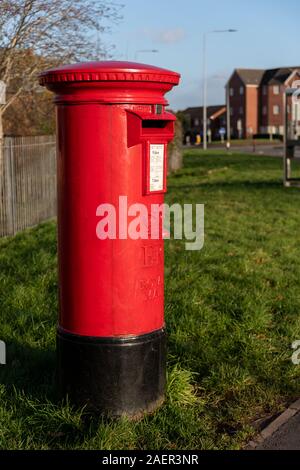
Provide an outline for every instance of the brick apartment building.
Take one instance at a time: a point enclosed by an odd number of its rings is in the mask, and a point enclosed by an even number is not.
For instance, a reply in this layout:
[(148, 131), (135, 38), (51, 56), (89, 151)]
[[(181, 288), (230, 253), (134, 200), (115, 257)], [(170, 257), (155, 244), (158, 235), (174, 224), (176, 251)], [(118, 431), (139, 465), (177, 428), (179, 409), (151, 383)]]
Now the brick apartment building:
[[(196, 135), (199, 134), (202, 136), (203, 132), (203, 107), (190, 107), (183, 111), (186, 119), (186, 129), (184, 137), (189, 136), (190, 138), (190, 142), (194, 143), (196, 139)], [(215, 105), (213, 106), (208, 106), (207, 109), (208, 130), (211, 134), (212, 140), (221, 138), (219, 132), (222, 128), (226, 129), (226, 105)]]
[[(252, 136), (258, 134), (264, 134), (283, 135), (284, 112), (283, 109), (283, 94), (285, 89), (292, 86), (293, 81), (300, 79), (300, 67), (285, 67), (273, 69), (235, 69), (226, 85), (229, 96), (231, 136), (243, 138)], [(290, 101), (288, 105), (288, 113), (292, 113), (294, 119), (297, 111)]]

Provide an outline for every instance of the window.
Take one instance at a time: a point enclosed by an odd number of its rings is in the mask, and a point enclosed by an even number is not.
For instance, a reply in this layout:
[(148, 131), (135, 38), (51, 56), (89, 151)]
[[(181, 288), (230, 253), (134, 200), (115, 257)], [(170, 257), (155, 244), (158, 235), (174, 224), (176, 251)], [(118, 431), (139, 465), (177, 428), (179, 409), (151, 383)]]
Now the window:
[(287, 112), (289, 115), (290, 111), (290, 106), (291, 105), (287, 104)]
[(230, 115), (233, 116), (233, 109), (234, 108), (230, 107)]
[(273, 113), (274, 115), (278, 115), (280, 110), (280, 109), (279, 105), (274, 105), (273, 108)]
[(240, 90), (240, 95), (243, 95), (244, 93), (244, 88), (245, 87), (241, 86), (239, 92)]
[(242, 105), (239, 109), (239, 114), (242, 115), (243, 113), (243, 109)]
[(194, 126), (198, 126), (199, 124), (199, 118), (194, 118)]
[(265, 84), (262, 88), (263, 95), (267, 95), (267, 87)]
[(262, 110), (262, 114), (265, 115), (267, 115), (267, 106), (263, 106)]
[(234, 96), (234, 89), (232, 88), (230, 88), (229, 92), (231, 97)]
[(274, 85), (273, 88), (273, 93), (274, 95), (278, 95), (279, 93), (279, 86), (278, 85)]

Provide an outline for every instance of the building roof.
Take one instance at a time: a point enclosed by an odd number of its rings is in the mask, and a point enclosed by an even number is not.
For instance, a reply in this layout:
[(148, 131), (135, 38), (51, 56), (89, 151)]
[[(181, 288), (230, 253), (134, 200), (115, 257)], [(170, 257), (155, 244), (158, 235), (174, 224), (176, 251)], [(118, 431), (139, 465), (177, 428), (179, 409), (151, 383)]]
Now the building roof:
[[(223, 105), (217, 105), (207, 106), (207, 118), (209, 119), (213, 119), (221, 114), (226, 111), (226, 107), (223, 103)], [(190, 115), (191, 118), (198, 117), (202, 117), (203, 111), (203, 107), (201, 106), (199, 107), (190, 107), (184, 110), (183, 113), (186, 114)], [(217, 114), (217, 116), (214, 115)]]
[(286, 81), (293, 71), (298, 70), (300, 71), (300, 66), (294, 66), (292, 67), (282, 67), (271, 69), (240, 69), (242, 68), (235, 69), (233, 73), (237, 73), (240, 78), (245, 85), (265, 85), (282, 84)]
[(284, 67), (272, 69), (269, 69), (265, 71), (261, 84), (266, 85), (266, 84), (270, 85), (277, 84), (283, 84), (288, 78), (295, 70), (299, 70), (300, 72), (300, 66), (297, 67), (295, 66), (291, 67)]
[(265, 71), (264, 69), (242, 69), (238, 68), (240, 69), (235, 69), (236, 72), (239, 76), (245, 85), (259, 85)]

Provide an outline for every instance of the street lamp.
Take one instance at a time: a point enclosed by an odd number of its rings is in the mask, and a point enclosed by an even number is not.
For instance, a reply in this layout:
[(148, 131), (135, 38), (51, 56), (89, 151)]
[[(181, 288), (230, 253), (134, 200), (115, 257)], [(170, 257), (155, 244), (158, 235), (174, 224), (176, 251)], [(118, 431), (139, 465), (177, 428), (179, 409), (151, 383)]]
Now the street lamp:
[(237, 30), (235, 29), (226, 29), (224, 30), (216, 30), (208, 31), (203, 33), (203, 149), (207, 149), (207, 106), (206, 102), (207, 88), (206, 65), (206, 35), (208, 34), (219, 33), (230, 33), (237, 32)]
[(139, 53), (156, 53), (160, 52), (156, 49), (140, 49), (142, 50), (137, 50), (135, 53), (135, 60), (137, 60), (137, 57)]

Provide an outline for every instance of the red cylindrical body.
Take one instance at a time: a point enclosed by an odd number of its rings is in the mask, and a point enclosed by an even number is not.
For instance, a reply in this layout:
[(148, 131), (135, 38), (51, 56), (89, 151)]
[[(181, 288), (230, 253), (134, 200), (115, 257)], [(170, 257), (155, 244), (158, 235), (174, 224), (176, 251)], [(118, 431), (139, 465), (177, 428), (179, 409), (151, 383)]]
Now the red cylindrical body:
[[(136, 203), (144, 203), (150, 210), (150, 203), (163, 203), (164, 194), (142, 195), (143, 173), (142, 143), (128, 148), (127, 135), (127, 120), (128, 114), (124, 105), (92, 104), (88, 106), (58, 105), (58, 120), (65, 123), (59, 139), (60, 143), (59, 157), (59, 180), (65, 182), (59, 186), (59, 255), (61, 287), (60, 296), (60, 326), (65, 330), (76, 334), (94, 336), (114, 336), (146, 333), (161, 328), (164, 322), (163, 315), (163, 240), (146, 240), (118, 239), (119, 218), (126, 214), (120, 214), (119, 196), (126, 196), (126, 207)], [(116, 209), (116, 239), (98, 240), (95, 229), (100, 219), (96, 214), (96, 208), (102, 203), (112, 204)], [(150, 257), (152, 252), (156, 252), (156, 259), (151, 262)], [(126, 212), (127, 224), (131, 222)], [(103, 129), (103, 123), (107, 123), (107, 129)]]
[[(172, 139), (174, 116), (165, 111), (166, 100), (163, 95), (179, 82), (179, 74), (162, 69), (139, 64), (112, 62), (99, 62), (67, 66), (45, 72), (40, 78), (40, 83), (54, 92), (57, 107), (58, 147), (58, 245), (60, 300), (59, 335), (67, 335), (68, 339), (78, 337), (84, 342), (88, 337), (106, 340), (110, 338), (123, 341), (162, 330), (164, 326), (164, 274), (163, 241), (161, 234), (158, 239), (151, 239), (151, 204), (163, 204), (166, 187), (166, 156), (167, 143)], [(133, 239), (128, 236), (128, 226), (135, 217), (128, 215), (128, 209), (135, 204), (143, 204), (148, 210), (148, 217), (141, 223), (147, 225), (148, 239)], [(99, 239), (98, 227), (104, 216), (99, 207), (105, 203), (115, 209), (116, 224), (114, 237)]]

